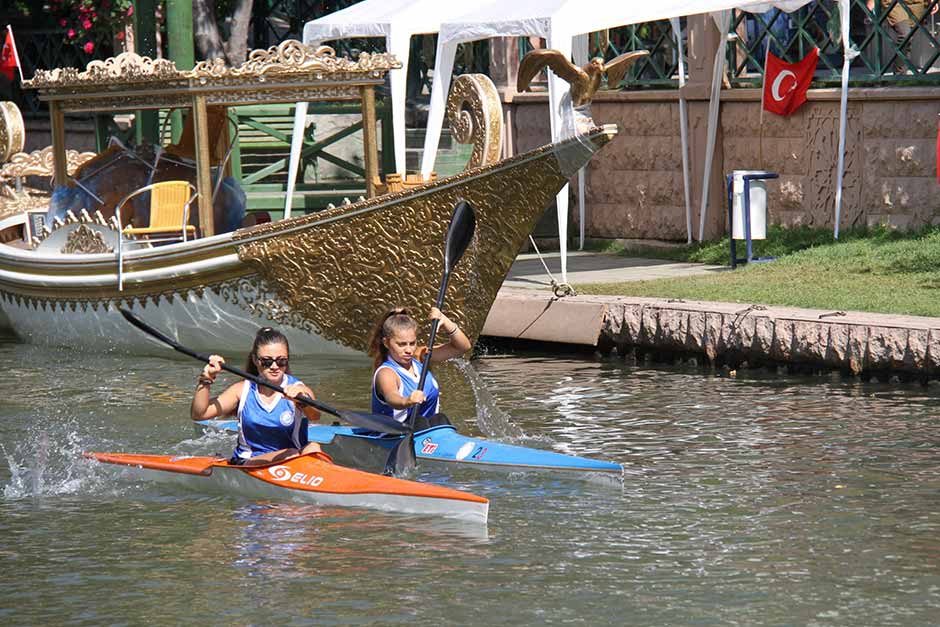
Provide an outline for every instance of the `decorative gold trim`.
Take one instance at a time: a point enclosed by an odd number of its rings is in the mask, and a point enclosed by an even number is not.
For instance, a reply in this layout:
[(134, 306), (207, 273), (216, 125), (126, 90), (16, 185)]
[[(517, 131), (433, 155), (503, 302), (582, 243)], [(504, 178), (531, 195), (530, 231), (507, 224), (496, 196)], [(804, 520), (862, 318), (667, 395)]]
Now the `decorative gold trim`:
[(335, 51), (326, 45), (314, 48), (296, 40), (287, 40), (266, 50), (253, 50), (244, 64), (237, 67), (227, 67), (222, 59), (200, 61), (189, 71), (178, 71), (174, 62), (164, 59), (154, 59), (131, 52), (126, 52), (103, 61), (91, 61), (83, 72), (76, 68), (59, 68), (51, 70), (38, 70), (32, 79), (23, 82), (23, 87), (35, 89), (55, 89), (72, 88), (76, 91), (98, 92), (102, 87), (123, 88), (133, 85), (160, 83), (171, 89), (192, 86), (212, 84), (216, 85), (245, 84), (250, 80), (262, 83), (271, 78), (287, 78), (310, 74), (314, 80), (350, 79), (357, 75), (380, 79), (388, 70), (400, 68), (401, 64), (392, 54), (384, 53), (374, 54), (362, 53), (356, 61), (343, 57), (336, 57)]
[(7, 186), (0, 182), (0, 219), (35, 209), (43, 209), (48, 208), (51, 197), (47, 192), (31, 188), (25, 188), (21, 191), (17, 192), (11, 187)]
[(282, 301), (273, 290), (269, 289), (256, 274), (246, 277), (212, 286), (209, 288), (224, 301), (238, 306), (251, 315), (268, 321), (279, 326), (302, 330), (311, 334), (315, 333), (314, 325), (298, 311), (290, 308)]
[[(20, 152), (12, 156), (9, 161), (0, 168), (0, 180), (11, 179), (18, 177), (33, 176), (52, 177), (54, 169), (54, 155), (52, 145), (29, 153)], [(67, 170), (71, 176), (83, 164), (97, 155), (93, 152), (79, 152), (75, 150), (66, 150)]]
[(455, 79), (447, 103), (446, 112), (455, 140), (460, 143), (473, 145), (470, 159), (466, 167), (470, 169), (498, 161), (502, 150), (503, 130), (502, 105), (496, 87), (490, 78), (482, 74), (464, 74)]
[(67, 304), (73, 309), (77, 307), (84, 311), (91, 308), (114, 306), (123, 306), (151, 302), (155, 305), (162, 299), (172, 302), (173, 298), (189, 299), (191, 295), (202, 298), (206, 289), (220, 292), (222, 285), (228, 282), (241, 280), (252, 273), (251, 269), (241, 266), (241, 274), (235, 272), (204, 274), (195, 279), (182, 280), (178, 277), (154, 282), (144, 287), (129, 286), (122, 292), (118, 292), (116, 288), (91, 289), (87, 288), (63, 289), (39, 289), (27, 288), (15, 290), (0, 284), (0, 301), (15, 303), (19, 306), (26, 306), (43, 311)]
[(125, 52), (105, 60), (94, 60), (88, 63), (84, 72), (72, 67), (57, 68), (50, 70), (37, 70), (32, 79), (23, 81), (23, 87), (36, 89), (41, 88), (80, 86), (94, 86), (98, 87), (131, 83), (147, 83), (185, 80), (188, 73), (177, 70), (175, 63), (167, 59), (154, 59), (131, 52)]
[(82, 254), (109, 253), (113, 252), (113, 248), (106, 245), (101, 234), (89, 228), (86, 224), (82, 223), (75, 230), (68, 234), (66, 243), (61, 249), (61, 253), (66, 254)]
[(23, 119), (20, 111), (16, 104), (10, 101), (0, 101), (0, 163), (4, 162), (13, 155), (22, 151), (25, 144), (25, 128)]
[(199, 81), (233, 78), (256, 77), (260, 78), (314, 73), (314, 78), (320, 79), (329, 74), (356, 74), (369, 73), (377, 77), (388, 70), (400, 68), (401, 64), (392, 54), (386, 53), (371, 54), (363, 52), (356, 61), (343, 57), (336, 57), (335, 51), (330, 46), (321, 46), (314, 48), (296, 40), (287, 40), (265, 50), (261, 49), (253, 50), (243, 64), (237, 67), (228, 67), (222, 59), (209, 60), (198, 62), (188, 76)]
[(128, 295), (117, 298), (91, 298), (73, 297), (55, 298), (23, 295), (0, 290), (0, 302), (14, 304), (19, 307), (27, 307), (37, 311), (49, 311), (64, 310), (86, 312), (118, 307), (132, 307), (139, 304), (158, 306), (163, 302), (171, 304), (178, 299), (183, 303), (195, 298), (204, 299), (209, 292), (227, 303), (237, 306), (250, 315), (282, 327), (288, 327), (315, 334), (313, 326), (300, 312), (290, 309), (280, 300), (275, 292), (268, 288), (258, 276), (252, 275), (209, 284), (187, 287), (179, 289), (175, 288)]
[(437, 180), (437, 173), (432, 171), (428, 179), (424, 179), (420, 173), (412, 174), (408, 174), (403, 178), (400, 173), (387, 173), (384, 183), (380, 177), (374, 177), (375, 195), (380, 195), (410, 190), (414, 188)]

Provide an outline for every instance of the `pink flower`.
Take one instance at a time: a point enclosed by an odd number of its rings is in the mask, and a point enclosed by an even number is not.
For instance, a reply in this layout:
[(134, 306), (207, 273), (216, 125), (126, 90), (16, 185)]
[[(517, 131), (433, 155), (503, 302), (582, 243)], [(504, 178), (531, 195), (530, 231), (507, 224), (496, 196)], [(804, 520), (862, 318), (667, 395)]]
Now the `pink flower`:
[(124, 41), (125, 37), (125, 33), (123, 31), (119, 31), (116, 35), (116, 39), (119, 41)]
[(69, 29), (67, 33), (67, 37), (70, 39), (74, 39), (76, 35), (76, 31), (73, 29)]
[(64, 27), (67, 25), (67, 21), (65, 18), (61, 18), (59, 21), (59, 23), (60, 27)]
[(98, 17), (97, 12), (93, 11), (90, 13), (90, 17), (93, 21), (94, 20)]
[(129, 17), (133, 16), (134, 10), (133, 4), (127, 7), (126, 15)]
[(92, 23), (90, 20), (86, 19), (82, 21), (82, 26), (86, 31), (91, 29), (92, 27)]
[(84, 44), (83, 49), (86, 54), (91, 54), (94, 50), (94, 43), (90, 41), (88, 41)]

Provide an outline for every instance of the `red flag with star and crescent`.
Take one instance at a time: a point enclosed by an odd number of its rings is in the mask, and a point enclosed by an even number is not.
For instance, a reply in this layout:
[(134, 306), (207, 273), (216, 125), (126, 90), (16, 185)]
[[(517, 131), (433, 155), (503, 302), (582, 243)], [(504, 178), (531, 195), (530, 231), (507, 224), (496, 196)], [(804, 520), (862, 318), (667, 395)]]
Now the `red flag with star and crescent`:
[(813, 78), (817, 66), (819, 55), (819, 48), (814, 48), (803, 59), (796, 63), (787, 63), (777, 57), (768, 50), (765, 65), (764, 81), (762, 98), (763, 108), (770, 112), (783, 116), (788, 116), (797, 110), (806, 100), (806, 95)]
[(15, 70), (20, 69), (21, 79), (22, 80), (21, 68), (13, 36), (12, 28), (8, 25), (6, 29), (5, 37), (2, 49), (0, 49), (0, 73), (6, 76), (10, 81), (14, 80)]

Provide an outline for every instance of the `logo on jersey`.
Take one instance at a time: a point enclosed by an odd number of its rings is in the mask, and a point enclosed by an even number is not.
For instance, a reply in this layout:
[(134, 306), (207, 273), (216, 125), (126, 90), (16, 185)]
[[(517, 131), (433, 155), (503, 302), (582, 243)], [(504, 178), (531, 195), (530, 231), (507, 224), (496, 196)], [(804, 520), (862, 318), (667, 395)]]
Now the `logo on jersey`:
[(294, 473), (288, 467), (279, 465), (268, 468), (268, 472), (275, 480), (288, 482), (313, 487), (317, 487), (323, 483), (324, 478), (316, 475), (308, 475), (300, 472)]
[(286, 427), (292, 425), (294, 421), (294, 412), (291, 410), (285, 410), (279, 417), (279, 421), (281, 425)]
[(433, 442), (431, 438), (428, 437), (421, 441), (422, 445), (421, 453), (426, 455), (430, 455), (434, 453), (438, 448), (438, 444)]

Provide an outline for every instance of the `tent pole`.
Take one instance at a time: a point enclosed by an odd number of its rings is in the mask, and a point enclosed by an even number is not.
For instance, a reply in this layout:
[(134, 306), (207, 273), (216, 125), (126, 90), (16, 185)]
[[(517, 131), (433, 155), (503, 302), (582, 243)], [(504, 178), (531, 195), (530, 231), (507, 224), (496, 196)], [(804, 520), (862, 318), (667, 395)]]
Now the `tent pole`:
[(688, 133), (687, 104), (684, 91), (685, 83), (685, 54), (680, 22), (679, 18), (671, 18), (670, 21), (677, 44), (678, 50), (679, 94), (680, 135), (681, 141), (682, 161), (687, 234), (687, 243), (692, 243), (693, 235), (691, 212), (691, 194), (688, 152)]
[(847, 123), (847, 111), (848, 81), (851, 62), (860, 53), (852, 47), (849, 35), (849, 26), (850, 0), (839, 0), (841, 32), (843, 47), (843, 63), (841, 81), (839, 141), (837, 164), (837, 176), (835, 202), (834, 233), (834, 239), (838, 239), (839, 235), (841, 216), (841, 209), (843, 193), (843, 182), (845, 163), (845, 150)]
[(724, 69), (727, 37), (733, 12), (729, 10), (712, 13), (719, 31), (720, 38), (714, 61), (711, 91), (709, 106), (705, 161), (704, 166), (702, 192), (700, 210), (699, 241), (703, 241), (710, 179), (716, 139), (722, 80)]
[(292, 208), (293, 194), (295, 188), (301, 153), (303, 146), (303, 138), (308, 106), (308, 102), (298, 102), (295, 106), (295, 113), (290, 153), (288, 165), (288, 178), (285, 197), (284, 216), (285, 219), (290, 217)]

